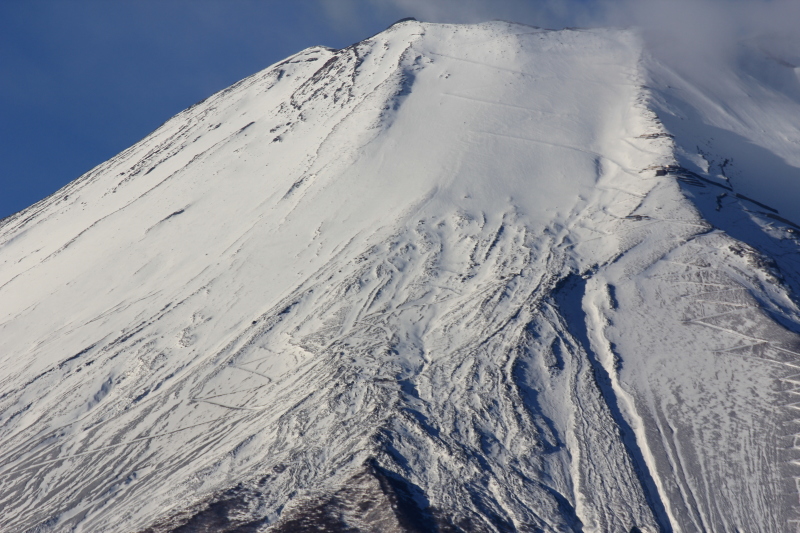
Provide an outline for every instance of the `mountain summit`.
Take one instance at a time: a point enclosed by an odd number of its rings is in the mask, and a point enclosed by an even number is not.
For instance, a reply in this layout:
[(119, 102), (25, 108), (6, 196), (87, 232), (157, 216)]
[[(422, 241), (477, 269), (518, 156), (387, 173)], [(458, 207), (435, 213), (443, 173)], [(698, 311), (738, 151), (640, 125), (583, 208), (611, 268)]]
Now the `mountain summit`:
[(355, 531), (590, 532), (795, 531), (798, 523), (796, 408), (800, 379), (800, 155), (800, 86), (795, 65), (748, 44), (739, 63), (700, 80), (652, 58), (634, 30), (547, 30), (501, 22), (463, 26), (406, 21), (347, 49), (309, 48), (177, 114), (150, 136), (46, 199), (0, 223), (0, 529), (4, 531), (225, 532)]

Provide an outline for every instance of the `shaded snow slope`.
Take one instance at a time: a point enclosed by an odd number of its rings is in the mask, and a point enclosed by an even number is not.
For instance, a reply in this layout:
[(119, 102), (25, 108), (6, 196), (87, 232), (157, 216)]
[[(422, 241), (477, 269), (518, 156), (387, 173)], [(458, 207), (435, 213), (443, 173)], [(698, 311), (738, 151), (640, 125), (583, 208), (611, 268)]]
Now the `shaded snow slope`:
[[(763, 136), (725, 114), (725, 97), (648, 58), (634, 32), (607, 30), (553, 32), (499, 22), (468, 26), (426, 24), (408, 21), (342, 51), (310, 48), (180, 113), (143, 141), (36, 205), (0, 223), (0, 529), (11, 531), (294, 531), (310, 529), (384, 531), (788, 531), (798, 517), (793, 406), (800, 352), (798, 307), (797, 162), (791, 158), (793, 100), (777, 85), (739, 76), (743, 87), (764, 92), (736, 102), (737, 117), (774, 118), (781, 132)], [(767, 179), (753, 173), (758, 159), (770, 165)]]

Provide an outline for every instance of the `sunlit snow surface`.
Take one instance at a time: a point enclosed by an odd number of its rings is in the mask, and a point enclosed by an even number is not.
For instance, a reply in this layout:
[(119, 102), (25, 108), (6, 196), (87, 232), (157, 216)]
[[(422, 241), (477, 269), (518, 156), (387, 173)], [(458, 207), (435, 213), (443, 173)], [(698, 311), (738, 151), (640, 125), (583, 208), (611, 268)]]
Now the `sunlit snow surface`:
[(634, 31), (550, 31), (497, 22), (471, 26), (423, 24), (412, 20), (344, 50), (310, 48), (188, 109), (139, 143), (38, 204), (0, 223), (0, 531), (305, 531), (318, 529), (381, 531), (794, 531), (798, 518), (795, 404), (800, 385), (800, 256), (797, 243), (800, 220), (800, 90), (796, 70), (751, 46), (740, 70), (721, 71), (713, 88), (648, 57)]

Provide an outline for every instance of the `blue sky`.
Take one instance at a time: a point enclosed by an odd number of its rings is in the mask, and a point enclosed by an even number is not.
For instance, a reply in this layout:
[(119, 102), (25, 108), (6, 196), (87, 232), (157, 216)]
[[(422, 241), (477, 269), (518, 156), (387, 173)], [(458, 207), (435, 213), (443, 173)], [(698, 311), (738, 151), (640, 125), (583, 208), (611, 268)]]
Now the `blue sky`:
[(387, 27), (402, 9), (361, 9), (349, 22), (345, 12), (312, 0), (271, 1), (231, 0), (212, 1), (202, 0), (2, 0), (0, 8), (0, 219), (41, 199), (136, 142), (173, 115), (197, 101), (293, 53), (317, 43), (340, 48)]

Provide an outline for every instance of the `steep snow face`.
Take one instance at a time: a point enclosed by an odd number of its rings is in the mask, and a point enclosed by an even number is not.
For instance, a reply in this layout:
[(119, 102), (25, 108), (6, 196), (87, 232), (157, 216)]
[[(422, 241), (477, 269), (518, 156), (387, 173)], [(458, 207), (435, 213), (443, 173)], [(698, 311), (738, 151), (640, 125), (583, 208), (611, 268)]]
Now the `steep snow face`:
[[(795, 162), (787, 157), (791, 120), (757, 149), (776, 161), (771, 183), (788, 183), (787, 194), (757, 195), (762, 188), (744, 164), (735, 178), (718, 174), (699, 141), (715, 142), (714, 161), (740, 157), (739, 130), (718, 118), (720, 96), (688, 82), (678, 91), (673, 73), (645, 56), (635, 33), (607, 30), (553, 32), (500, 22), (469, 26), (425, 24), (409, 21), (342, 51), (314, 47), (245, 80), (178, 115), (138, 144), (0, 226), (0, 529), (12, 531), (295, 531), (318, 527), (380, 531), (787, 531), (797, 516), (791, 403), (798, 365), (798, 246), (792, 214)], [(767, 100), (754, 98), (736, 106), (754, 118)]]

